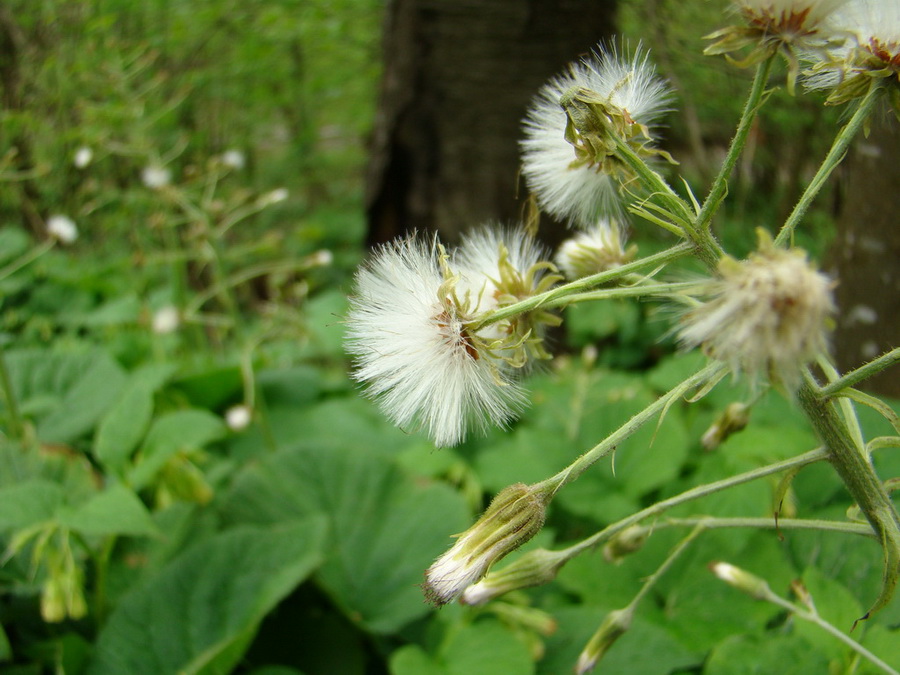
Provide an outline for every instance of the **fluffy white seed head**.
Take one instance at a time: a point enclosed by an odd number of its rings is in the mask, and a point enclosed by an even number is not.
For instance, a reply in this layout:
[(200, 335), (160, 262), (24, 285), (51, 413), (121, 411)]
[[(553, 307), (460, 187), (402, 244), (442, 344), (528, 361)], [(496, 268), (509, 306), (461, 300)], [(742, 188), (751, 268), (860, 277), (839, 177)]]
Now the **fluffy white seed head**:
[(70, 244), (75, 242), (78, 237), (78, 229), (76, 223), (70, 218), (64, 215), (57, 214), (49, 217), (46, 224), (48, 234), (63, 244)]
[(745, 372), (753, 378), (767, 374), (788, 386), (796, 384), (801, 368), (826, 348), (826, 325), (835, 308), (832, 296), (832, 282), (810, 265), (802, 251), (776, 249), (767, 238), (762, 238), (760, 249), (746, 260), (739, 262), (726, 257), (719, 265), (720, 278), (709, 285), (708, 300), (683, 316), (679, 337), (685, 347), (702, 346), (709, 356), (729, 364), (734, 373)]
[(454, 445), (463, 440), (469, 427), (507, 424), (524, 401), (522, 390), (504, 374), (501, 364), (480, 347), (479, 337), (470, 333), (467, 324), (479, 308), (477, 302), (466, 301), (465, 290), (484, 286), (485, 280), (461, 280), (448, 269), (443, 249), (436, 243), (412, 237), (383, 246), (358, 272), (347, 321), (347, 348), (356, 360), (355, 378), (365, 384), (368, 395), (375, 399), (388, 417), (398, 426), (423, 428), (438, 446)]
[(560, 104), (560, 97), (574, 87), (590, 90), (613, 106), (626, 112), (636, 123), (650, 126), (667, 110), (671, 97), (671, 89), (656, 73), (645, 52), (638, 48), (630, 59), (620, 55), (614, 49), (600, 45), (591, 55), (580, 62), (571, 64), (565, 72), (554, 78), (542, 88), (531, 104), (524, 122), (525, 137), (521, 143), (523, 158), (522, 172), (528, 186), (543, 210), (575, 226), (590, 226), (600, 215), (621, 212), (617, 180), (589, 165), (572, 166), (576, 159), (574, 148), (565, 138), (567, 116)]

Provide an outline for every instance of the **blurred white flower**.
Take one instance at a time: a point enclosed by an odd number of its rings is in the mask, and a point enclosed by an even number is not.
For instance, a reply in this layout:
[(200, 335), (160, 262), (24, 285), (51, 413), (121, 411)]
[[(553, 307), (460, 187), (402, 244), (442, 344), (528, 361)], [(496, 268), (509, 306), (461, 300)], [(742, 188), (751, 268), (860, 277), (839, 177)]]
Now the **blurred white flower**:
[(90, 147), (82, 146), (76, 150), (73, 160), (74, 166), (79, 169), (83, 169), (89, 165), (93, 157), (93, 152)]
[(56, 239), (63, 244), (70, 244), (76, 241), (78, 236), (78, 231), (75, 221), (64, 215), (53, 215), (48, 218), (46, 224), (48, 234)]
[(592, 275), (618, 267), (632, 259), (636, 247), (630, 247), (628, 251), (624, 248), (625, 236), (616, 220), (601, 218), (590, 229), (578, 233), (573, 237), (563, 242), (559, 249), (555, 258), (557, 264), (568, 279), (573, 280)]
[(833, 284), (830, 279), (813, 268), (800, 249), (786, 250), (775, 248), (768, 236), (761, 234), (759, 249), (743, 262), (724, 257), (719, 266), (720, 278), (709, 285), (708, 292), (710, 299), (687, 313), (683, 318), (679, 338), (686, 347), (702, 346), (708, 355), (729, 365), (734, 373), (743, 372), (754, 378), (768, 375), (790, 387), (797, 383), (801, 369), (826, 348), (826, 324), (835, 307), (831, 292)]
[(307, 259), (311, 267), (312, 266), (327, 266), (332, 264), (333, 260), (333, 253), (327, 249), (322, 249), (310, 255)]
[(171, 333), (178, 329), (180, 322), (180, 312), (176, 307), (169, 305), (161, 308), (154, 313), (152, 320), (152, 329), (154, 333), (162, 335)]
[(367, 394), (376, 400), (389, 418), (400, 427), (423, 427), (438, 446), (454, 445), (462, 441), (471, 426), (501, 425), (509, 421), (523, 402), (522, 390), (503, 373), (502, 364), (485, 349), (483, 338), (470, 330), (469, 325), (477, 314), (479, 297), (465, 291), (484, 285), (486, 281), (468, 280), (462, 285), (459, 271), (450, 269), (446, 254), (435, 239), (430, 243), (413, 237), (382, 246), (357, 273), (347, 324), (347, 349), (354, 356), (357, 368), (353, 377), (367, 386)]
[(244, 153), (236, 149), (231, 149), (224, 152), (221, 157), (221, 161), (224, 166), (236, 170), (244, 168), (246, 162)]
[(230, 407), (226, 412), (225, 417), (226, 424), (230, 430), (237, 432), (242, 430), (248, 427), (252, 418), (252, 412), (248, 406), (242, 404)]
[(285, 188), (278, 188), (260, 196), (257, 203), (261, 206), (267, 206), (284, 201), (289, 197), (289, 191)]
[(529, 188), (545, 211), (574, 225), (589, 226), (600, 216), (621, 212), (618, 192), (619, 182), (616, 178), (598, 170), (597, 166), (577, 160), (575, 149), (566, 139), (567, 116), (559, 100), (574, 88), (587, 90), (640, 125), (652, 125), (666, 110), (672, 95), (669, 87), (657, 74), (639, 46), (631, 58), (621, 58), (614, 49), (600, 45), (591, 56), (569, 66), (566, 72), (554, 78), (542, 88), (533, 101), (524, 121), (523, 160), (522, 172)]
[(156, 165), (149, 165), (142, 170), (141, 175), (142, 181), (146, 187), (156, 190), (164, 187), (170, 184), (171, 180), (171, 171), (163, 167)]

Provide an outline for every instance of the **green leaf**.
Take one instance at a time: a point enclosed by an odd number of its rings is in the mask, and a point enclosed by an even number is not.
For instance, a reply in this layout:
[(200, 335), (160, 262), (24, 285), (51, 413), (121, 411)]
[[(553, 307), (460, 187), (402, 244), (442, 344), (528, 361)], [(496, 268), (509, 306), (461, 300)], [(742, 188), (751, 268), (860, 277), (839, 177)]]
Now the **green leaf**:
[(806, 675), (810, 673), (829, 673), (827, 658), (803, 640), (777, 634), (764, 636), (754, 635), (734, 635), (722, 641), (710, 654), (703, 670), (703, 675), (756, 675), (760, 673), (777, 673), (781, 675)]
[(92, 536), (115, 535), (131, 535), (135, 536), (156, 535), (160, 533), (148, 510), (136, 495), (124, 485), (113, 485), (77, 508), (60, 514), (59, 523), (82, 534)]
[[(820, 617), (842, 632), (849, 634), (857, 619), (863, 615), (863, 609), (856, 597), (842, 584), (827, 577), (817, 567), (809, 567), (803, 572), (802, 581), (810, 595)], [(841, 661), (847, 656), (849, 648), (817, 626), (807, 621), (795, 620), (795, 631), (819, 652), (826, 655), (833, 660)], [(856, 640), (861, 636), (855, 635)]]
[(88, 670), (89, 675), (176, 675), (193, 675), (228, 672), (239, 661), (262, 619), (321, 562), (325, 525), (320, 518), (311, 518), (268, 528), (243, 527), (214, 536), (189, 549), (121, 600), (99, 635), (93, 660)]
[(174, 368), (167, 366), (145, 368), (133, 374), (121, 397), (100, 422), (95, 438), (93, 450), (94, 456), (109, 470), (120, 470), (127, 461), (145, 434), (153, 413), (153, 394), (172, 373)]
[(126, 379), (125, 371), (108, 353), (98, 350), (77, 354), (55, 353), (45, 350), (24, 350), (6, 355), (14, 392), (25, 411), (35, 410), (38, 437), (44, 442), (65, 444), (71, 442), (89, 431), (116, 400)]
[(412, 644), (402, 647), (391, 654), (389, 665), (391, 675), (447, 675), (447, 670), (432, 659), (420, 646)]
[(172, 412), (158, 418), (154, 421), (143, 443), (138, 462), (129, 475), (129, 483), (137, 490), (147, 485), (168, 460), (180, 452), (195, 451), (225, 435), (225, 427), (221, 418), (203, 410), (190, 409)]
[(349, 618), (372, 632), (388, 633), (429, 612), (419, 587), (426, 567), (453, 542), (450, 536), (466, 528), (470, 519), (461, 497), (443, 484), (414, 482), (386, 458), (363, 449), (337, 446), (317, 448), (305, 447), (276, 453), (257, 465), (249, 467), (238, 478), (223, 507), (225, 519), (238, 522), (270, 523), (318, 512), (328, 516), (332, 538), (329, 557), (318, 573), (318, 579)]
[(60, 486), (50, 481), (36, 479), (0, 488), (0, 530), (12, 530), (21, 529), (51, 519), (63, 501), (64, 494)]
[(442, 657), (448, 675), (529, 675), (534, 673), (534, 665), (527, 646), (497, 621), (487, 620), (468, 625), (453, 634), (448, 641)]

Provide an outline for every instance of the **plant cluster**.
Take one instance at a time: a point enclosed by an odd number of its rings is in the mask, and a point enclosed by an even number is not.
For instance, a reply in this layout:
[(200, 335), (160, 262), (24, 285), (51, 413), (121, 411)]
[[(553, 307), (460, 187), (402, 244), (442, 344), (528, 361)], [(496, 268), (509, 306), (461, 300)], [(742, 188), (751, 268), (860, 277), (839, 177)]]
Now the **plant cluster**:
[[(456, 600), (476, 606), (511, 592), (548, 583), (574, 557), (605, 542), (616, 560), (641, 548), (671, 508), (766, 475), (781, 474), (773, 511), (779, 528), (817, 528), (859, 534), (857, 522), (778, 517), (792, 479), (804, 466), (827, 459), (843, 482), (867, 534), (882, 546), (882, 586), (861, 620), (868, 619), (891, 603), (900, 575), (900, 517), (889, 495), (896, 480), (880, 478), (871, 457), (874, 450), (900, 444), (898, 436), (865, 438), (854, 402), (882, 412), (900, 435), (900, 419), (886, 404), (855, 389), (856, 384), (900, 360), (898, 348), (841, 377), (827, 355), (827, 331), (836, 310), (831, 294), (835, 281), (818, 271), (792, 239), (811, 203), (881, 99), (900, 116), (900, 5), (869, 0), (737, 0), (736, 24), (712, 33), (707, 52), (756, 71), (734, 139), (705, 200), (698, 200), (687, 181), (669, 183), (659, 171), (674, 159), (659, 149), (654, 123), (670, 103), (670, 92), (643, 51), (604, 45), (546, 85), (537, 96), (524, 122), (523, 175), (540, 209), (569, 223), (578, 233), (556, 253), (557, 267), (535, 242), (533, 228), (479, 231), (453, 250), (416, 236), (382, 247), (357, 274), (349, 321), (349, 350), (357, 359), (356, 377), (391, 420), (410, 430), (423, 429), (438, 446), (459, 444), (471, 426), (506, 425), (523, 404), (522, 376), (537, 360), (549, 358), (545, 327), (559, 322), (558, 309), (636, 297), (670, 306), (671, 328), (685, 350), (698, 349), (707, 357), (696, 370), (633, 416), (550, 477), (531, 484), (518, 482), (500, 491), (482, 516), (425, 572), (424, 595), (437, 606)], [(699, 402), (729, 377), (749, 384), (749, 400), (732, 405), (703, 439), (710, 448), (746, 427), (754, 404), (764, 390), (775, 389), (806, 419), (822, 445), (808, 452), (693, 488), (652, 504), (561, 550), (538, 548), (495, 570), (494, 564), (542, 532), (549, 506), (580, 476), (647, 424), (661, 421), (680, 399)], [(849, 104), (853, 108), (819, 169), (783, 225), (775, 232), (759, 229), (757, 249), (742, 261), (729, 255), (717, 236), (715, 221), (754, 120), (764, 111), (774, 64), (783, 57), (787, 64), (786, 89), (794, 95), (798, 81), (807, 89), (826, 92), (826, 105)], [(626, 606), (609, 612), (580, 654), (575, 672), (590, 672), (633, 623), (639, 603), (702, 532), (727, 524), (715, 513), (681, 523), (691, 528)], [(773, 593), (765, 582), (722, 561), (711, 570), (728, 584), (822, 626), (883, 672), (898, 672), (870, 651), (820, 618), (810, 595), (796, 585), (797, 605)], [(671, 247), (648, 256), (624, 247), (623, 217), (626, 212), (676, 238)], [(673, 262), (688, 257), (698, 260), (706, 274), (692, 281), (665, 281)], [(561, 285), (560, 268), (570, 280)]]

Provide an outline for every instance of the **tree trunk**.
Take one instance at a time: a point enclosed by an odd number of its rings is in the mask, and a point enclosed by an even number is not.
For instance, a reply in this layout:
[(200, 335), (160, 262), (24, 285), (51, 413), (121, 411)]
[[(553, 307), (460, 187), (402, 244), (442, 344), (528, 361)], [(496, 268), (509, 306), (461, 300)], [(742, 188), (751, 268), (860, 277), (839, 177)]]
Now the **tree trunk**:
[(387, 8), (384, 37), (385, 63), (380, 102), (367, 181), (367, 209), (370, 243), (383, 242), (412, 230), (437, 230), (447, 241), (457, 240), (460, 231), (487, 221), (510, 222), (520, 219), (525, 201), (518, 185), (520, 127), (528, 104), (544, 82), (611, 33), (615, 0), (393, 0)]
[[(900, 126), (893, 114), (878, 110), (871, 119), (872, 129), (868, 139), (860, 136), (847, 159), (846, 172), (838, 218), (838, 234), (831, 257), (838, 283), (836, 290), (839, 312), (835, 341), (838, 363), (843, 371), (850, 370), (900, 344), (900, 232), (897, 215), (900, 211), (900, 166), (896, 159), (900, 153)], [(895, 367), (864, 383), (864, 388), (879, 394), (900, 397), (900, 375)]]

